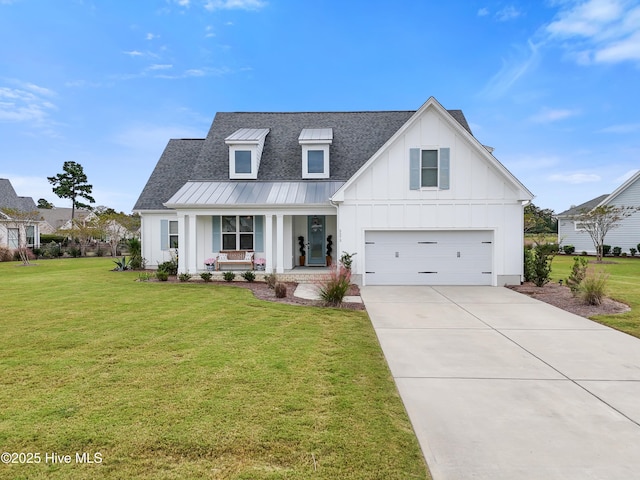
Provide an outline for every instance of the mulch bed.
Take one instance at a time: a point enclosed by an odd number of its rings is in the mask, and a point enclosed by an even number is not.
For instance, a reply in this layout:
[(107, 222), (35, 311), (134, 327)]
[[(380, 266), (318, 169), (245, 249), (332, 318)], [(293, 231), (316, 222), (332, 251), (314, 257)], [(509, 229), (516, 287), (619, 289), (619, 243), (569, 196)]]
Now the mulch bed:
[[(262, 300), (295, 305), (314, 306), (321, 307), (325, 306), (323, 302), (316, 300), (310, 300), (293, 296), (298, 283), (294, 282), (280, 282), (285, 284), (287, 288), (287, 292), (286, 297), (280, 298), (276, 297), (273, 289), (269, 288), (265, 282), (257, 282), (235, 281), (231, 282), (221, 281), (212, 281), (208, 284), (215, 285), (221, 285), (247, 289), (251, 290), (254, 296)], [(354, 310), (365, 310), (364, 304), (360, 303), (343, 303), (339, 308)], [(356, 284), (351, 284), (347, 296), (359, 296), (360, 292), (359, 288)], [(174, 283), (179, 283), (178, 276), (169, 276), (167, 282)], [(205, 283), (204, 281), (194, 277), (189, 282)], [(159, 282), (154, 277), (148, 281), (155, 282)]]
[(575, 314), (583, 317), (588, 318), (598, 315), (608, 315), (622, 313), (630, 311), (630, 307), (627, 305), (608, 298), (604, 299), (601, 305), (597, 306), (584, 304), (581, 300), (573, 295), (569, 287), (555, 283), (548, 283), (542, 287), (537, 287), (534, 283), (527, 282), (523, 284), (515, 286), (509, 286), (511, 289)]

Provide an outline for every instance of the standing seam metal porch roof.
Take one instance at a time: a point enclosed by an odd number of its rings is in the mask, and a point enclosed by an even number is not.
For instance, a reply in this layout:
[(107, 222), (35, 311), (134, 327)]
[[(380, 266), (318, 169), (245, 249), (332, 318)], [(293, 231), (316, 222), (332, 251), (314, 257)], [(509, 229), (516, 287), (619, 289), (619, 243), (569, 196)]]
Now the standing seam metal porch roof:
[(331, 196), (345, 183), (336, 181), (272, 182), (223, 182), (201, 181), (189, 181), (172, 196), (164, 205), (170, 208), (204, 207), (238, 205), (329, 205)]

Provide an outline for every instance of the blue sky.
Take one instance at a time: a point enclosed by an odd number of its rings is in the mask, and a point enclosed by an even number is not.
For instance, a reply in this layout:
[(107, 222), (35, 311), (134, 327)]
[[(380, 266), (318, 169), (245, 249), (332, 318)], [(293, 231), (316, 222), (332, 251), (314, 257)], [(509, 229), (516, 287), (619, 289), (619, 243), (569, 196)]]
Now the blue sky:
[(95, 203), (130, 212), (169, 138), (204, 138), (217, 111), (315, 111), (416, 110), (432, 95), (447, 109), (462, 109), (479, 141), (496, 148), (494, 155), (536, 195), (535, 204), (558, 212), (614, 189), (640, 167), (640, 0), (542, 0), (538, 1), (414, 0), (381, 1), (203, 0), (0, 0), (0, 177), (10, 179), (19, 195), (45, 198), (58, 206), (71, 206), (54, 195), (45, 177), (60, 173), (65, 160), (80, 162), (94, 188)]

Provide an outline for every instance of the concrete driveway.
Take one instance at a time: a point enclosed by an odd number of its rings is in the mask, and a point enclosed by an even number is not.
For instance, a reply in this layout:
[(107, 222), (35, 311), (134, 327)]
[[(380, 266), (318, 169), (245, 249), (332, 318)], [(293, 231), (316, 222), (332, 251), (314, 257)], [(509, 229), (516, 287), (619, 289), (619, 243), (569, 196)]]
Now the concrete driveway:
[(611, 480), (640, 478), (640, 340), (504, 288), (490, 287), (384, 287), (361, 287), (361, 294), (434, 480), (604, 479)]

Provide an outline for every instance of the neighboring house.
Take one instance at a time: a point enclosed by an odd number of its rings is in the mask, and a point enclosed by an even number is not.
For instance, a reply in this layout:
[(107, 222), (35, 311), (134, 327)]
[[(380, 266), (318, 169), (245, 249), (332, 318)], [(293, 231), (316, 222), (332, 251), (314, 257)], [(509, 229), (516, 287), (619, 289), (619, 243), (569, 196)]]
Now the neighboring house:
[(298, 237), (304, 237), (305, 266), (325, 266), (327, 236), (332, 235), (334, 264), (344, 252), (353, 253), (353, 278), (362, 284), (422, 284), (499, 285), (520, 283), (523, 271), (523, 205), (534, 196), (474, 137), (461, 110), (446, 110), (432, 97), (418, 111), (262, 113), (217, 113), (206, 139), (170, 140), (133, 209), (141, 215), (143, 255), (150, 267), (169, 259), (172, 251), (178, 250), (179, 271), (194, 273), (205, 269), (204, 261), (222, 250), (251, 250), (266, 260), (266, 271), (281, 273), (300, 266)]
[[(573, 206), (569, 209), (557, 215), (558, 221), (558, 237), (561, 246), (568, 245), (573, 245), (578, 253), (585, 251), (590, 254), (595, 254), (596, 250), (592, 240), (588, 233), (581, 228), (581, 223), (574, 218), (578, 213), (590, 211), (599, 206), (617, 206), (640, 207), (640, 170), (609, 195), (603, 195), (577, 206)], [(640, 212), (637, 212), (622, 220), (619, 227), (610, 230), (605, 239), (605, 244), (615, 247), (621, 247), (622, 251), (628, 253), (630, 248), (636, 248), (640, 241)]]
[[(19, 248), (22, 239), (25, 245), (31, 248), (40, 247), (40, 235), (39, 222), (36, 220), (3, 213), (3, 209), (7, 209), (24, 214), (28, 214), (33, 213), (32, 217), (38, 217), (34, 213), (38, 211), (32, 197), (22, 197), (18, 196), (9, 180), (0, 178), (0, 245), (13, 249)], [(25, 235), (23, 240), (20, 235)], [(24, 231), (20, 228), (24, 225)]]
[[(71, 228), (71, 222), (72, 208), (63, 208), (55, 207), (51, 209), (38, 209), (42, 218), (41, 231), (42, 234), (54, 234), (62, 230)], [(92, 213), (90, 210), (80, 209), (76, 209), (75, 214), (76, 219), (83, 220)]]

